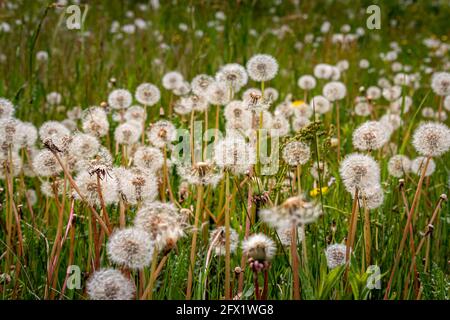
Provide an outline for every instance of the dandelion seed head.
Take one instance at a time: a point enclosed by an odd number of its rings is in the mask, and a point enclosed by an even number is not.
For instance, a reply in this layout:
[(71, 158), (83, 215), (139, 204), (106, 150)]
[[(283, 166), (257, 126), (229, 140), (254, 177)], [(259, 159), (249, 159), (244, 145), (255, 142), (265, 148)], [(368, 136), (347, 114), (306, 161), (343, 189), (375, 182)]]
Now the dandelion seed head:
[(345, 85), (341, 82), (335, 81), (334, 81), (327, 83), (323, 88), (323, 96), (327, 99), (332, 102), (339, 100), (341, 100), (346, 96), (347, 92)]
[(217, 82), (223, 82), (227, 84), (230, 89), (231, 87), (234, 92), (239, 91), (242, 87), (246, 85), (248, 81), (248, 76), (246, 70), (242, 65), (235, 63), (230, 63), (232, 64), (227, 64), (221, 67), (219, 71), (215, 77)]
[[(283, 246), (288, 247), (291, 245), (292, 231), (292, 227), (288, 226), (284, 227), (280, 227), (276, 229), (276, 231), (278, 235), (280, 241)], [(303, 236), (302, 227), (298, 227), (297, 230), (297, 239), (298, 243), (303, 241)]]
[(109, 94), (108, 99), (108, 105), (112, 108), (118, 110), (122, 109), (126, 109), (131, 106), (133, 98), (131, 93), (128, 90), (124, 89), (115, 89)]
[(150, 83), (141, 83), (136, 89), (135, 95), (136, 101), (145, 106), (152, 106), (156, 104), (160, 99), (161, 98), (161, 94), (159, 88), (154, 85)]
[(82, 118), (82, 128), (85, 133), (90, 134), (96, 137), (101, 137), (106, 136), (109, 130), (109, 122), (105, 110), (99, 107), (91, 107), (84, 111)]
[(313, 72), (315, 77), (319, 79), (329, 79), (332, 75), (333, 71), (330, 65), (321, 63), (315, 66)]
[(156, 199), (158, 193), (157, 186), (158, 188), (157, 180), (153, 173), (150, 170), (136, 167), (132, 168), (117, 167), (113, 169), (115, 178), (117, 176), (118, 189), (122, 198), (128, 203), (134, 205), (143, 202), (150, 202)]
[(295, 132), (297, 132), (311, 123), (311, 122), (308, 118), (295, 116), (292, 120), (292, 127)]
[(256, 54), (248, 61), (246, 66), (249, 77), (253, 80), (259, 82), (268, 81), (274, 78), (278, 71), (278, 64), (274, 57), (266, 54)]
[(367, 88), (366, 93), (366, 97), (371, 100), (378, 100), (381, 96), (381, 89), (376, 86), (371, 86)]
[(115, 129), (114, 136), (116, 142), (122, 145), (131, 145), (137, 143), (141, 135), (142, 130), (142, 126), (140, 123), (136, 122), (129, 121), (121, 124)]
[(130, 228), (116, 230), (110, 237), (107, 244), (107, 251), (109, 259), (114, 263), (121, 266), (124, 266), (131, 269), (141, 269), (149, 265), (151, 261), (154, 249), (153, 244), (148, 233), (136, 227), (132, 227)]
[[(425, 166), (426, 162), (426, 157), (424, 157), (420, 156), (411, 161), (411, 172), (416, 175), (420, 176), (424, 166)], [(435, 171), (436, 167), (436, 164), (433, 159), (430, 159), (428, 166), (425, 172), (425, 177), (431, 176)]]
[(320, 95), (313, 97), (310, 103), (311, 108), (314, 108), (316, 113), (320, 114), (324, 114), (330, 111), (331, 107), (331, 105), (329, 101), (324, 97)]
[[(226, 253), (226, 231), (225, 227), (221, 226), (211, 231), (210, 236), (210, 245), (214, 248), (214, 252), (216, 256), (224, 256)], [(232, 228), (230, 228), (230, 253), (234, 253), (237, 249), (239, 241), (239, 236), (237, 232)]]
[(222, 168), (232, 171), (235, 174), (247, 174), (251, 166), (256, 163), (256, 153), (253, 147), (242, 138), (235, 136), (230, 136), (232, 137), (227, 137), (218, 142), (214, 147), (214, 155), (213, 157), (215, 164)]
[(143, 107), (135, 105), (136, 106), (132, 106), (126, 110), (124, 117), (126, 121), (132, 121), (143, 122), (145, 117), (145, 111)]
[(342, 244), (332, 244), (334, 245), (330, 245), (326, 248), (325, 253), (327, 261), (328, 268), (333, 269), (340, 266), (344, 265), (346, 262), (346, 245)]
[[(90, 173), (86, 171), (81, 171), (75, 178), (75, 182), (88, 204), (93, 205), (100, 206), (101, 203), (98, 191), (97, 179), (97, 175), (94, 173), (90, 174)], [(118, 202), (119, 198), (118, 187), (117, 179), (113, 173), (114, 172), (110, 172), (99, 180), (103, 199), (106, 205), (110, 204), (114, 204)], [(75, 199), (81, 199), (79, 194), (73, 190), (72, 194)]]
[(364, 206), (369, 209), (375, 209), (379, 207), (383, 204), (384, 198), (384, 192), (380, 184), (374, 184), (362, 189), (358, 196), (363, 206)]
[(62, 97), (60, 93), (56, 92), (50, 92), (50, 93), (46, 95), (46, 99), (47, 103), (53, 106), (59, 105), (61, 103), (62, 99)]
[(178, 96), (184, 96), (188, 94), (191, 90), (190, 83), (186, 81), (183, 80), (177, 87), (172, 90), (173, 94), (177, 95)]
[(94, 157), (98, 153), (100, 146), (99, 141), (94, 137), (88, 134), (80, 133), (76, 133), (73, 137), (68, 147), (68, 152), (69, 154), (78, 158), (89, 158)]
[(242, 245), (243, 253), (250, 258), (257, 261), (262, 262), (270, 262), (275, 255), (276, 251), (276, 247), (274, 241), (265, 235), (260, 233), (256, 234), (253, 234), (243, 241)]
[(375, 150), (380, 149), (383, 145), (387, 143), (390, 136), (389, 131), (386, 131), (386, 127), (377, 121), (367, 121), (354, 130), (353, 135), (353, 144), (356, 149), (361, 150)]
[(165, 74), (162, 79), (162, 84), (165, 89), (169, 90), (173, 90), (181, 86), (184, 81), (184, 77), (177, 71), (172, 71)]
[(204, 74), (200, 74), (193, 78), (191, 82), (191, 86), (192, 90), (193, 93), (199, 96), (206, 96), (208, 88), (215, 80), (214, 78), (208, 75)]
[(301, 89), (309, 91), (315, 88), (317, 83), (315, 78), (313, 76), (309, 75), (303, 75), (298, 79), (297, 84)]
[(148, 140), (156, 147), (161, 148), (165, 146), (170, 145), (176, 138), (177, 133), (175, 126), (171, 122), (164, 120), (160, 120), (159, 122), (153, 123), (147, 133)]
[(0, 118), (9, 118), (13, 117), (14, 113), (14, 106), (12, 102), (7, 99), (4, 98), (0, 98)]
[(282, 154), (283, 158), (289, 166), (294, 166), (303, 165), (309, 161), (311, 152), (310, 153), (310, 148), (306, 143), (298, 141), (294, 141), (288, 143), (284, 148)]
[(135, 294), (135, 287), (133, 282), (122, 274), (119, 270), (111, 269), (101, 269), (95, 272), (89, 279), (86, 286), (88, 295), (91, 300), (132, 300)]
[(307, 201), (303, 195), (288, 198), (280, 205), (273, 208), (260, 211), (260, 216), (263, 221), (273, 227), (279, 228), (309, 224), (314, 222), (322, 215), (322, 211), (319, 205), (312, 201)]
[(272, 127), (270, 131), (271, 136), (273, 137), (275, 136), (280, 137), (288, 135), (290, 130), (290, 125), (288, 120), (282, 115), (277, 115), (273, 117), (272, 123)]
[(353, 194), (355, 192), (355, 188), (362, 189), (374, 184), (378, 183), (380, 179), (380, 169), (378, 163), (370, 156), (356, 153), (352, 153), (354, 154), (347, 155), (345, 159), (341, 162), (340, 168), (340, 172), (341, 178), (345, 187), (347, 191)]
[(152, 147), (144, 146), (140, 146), (136, 151), (133, 158), (134, 160), (134, 165), (140, 168), (147, 169), (154, 173), (158, 172), (163, 166), (164, 162), (164, 157), (160, 149)]
[(450, 95), (450, 73), (446, 72), (438, 72), (434, 74), (433, 74), (431, 82), (431, 87), (435, 94), (441, 96), (446, 96)]
[(230, 100), (230, 90), (226, 83), (225, 82), (221, 82), (215, 81), (209, 85), (206, 93), (206, 97), (209, 103), (213, 105), (219, 106), (226, 105)]
[(169, 249), (173, 247), (179, 239), (185, 235), (184, 228), (185, 230), (185, 223), (182, 216), (176, 207), (176, 206), (171, 203), (166, 203), (155, 201), (145, 205), (138, 211), (134, 220), (134, 225), (138, 228), (146, 232), (153, 243), (158, 250)]
[(403, 155), (395, 155), (389, 159), (388, 166), (388, 170), (389, 174), (400, 179), (404, 174), (409, 172), (411, 167), (411, 160), (407, 157)]
[(412, 143), (415, 148), (420, 155), (425, 156), (436, 157), (440, 156), (445, 153), (450, 149), (450, 129), (444, 124), (437, 122), (428, 122), (421, 125), (414, 131)]
[(40, 176), (46, 177), (55, 176), (62, 172), (62, 168), (53, 153), (49, 150), (43, 148), (33, 159), (33, 168), (36, 173)]
[(177, 171), (180, 176), (189, 183), (195, 185), (210, 185), (215, 187), (222, 177), (223, 173), (220, 169), (209, 160), (202, 162), (197, 162), (193, 165), (187, 164), (181, 164), (177, 166)]
[(383, 88), (382, 93), (383, 97), (387, 100), (391, 102), (396, 100), (400, 98), (402, 91), (401, 87), (399, 86), (389, 86), (391, 87), (387, 87)]
[(16, 151), (12, 151), (9, 155), (0, 153), (0, 179), (5, 179), (6, 175), (5, 171), (8, 167), (10, 171), (8, 173), (12, 172), (10, 176), (14, 177), (18, 176), (21, 170), (23, 165), (22, 160), (18, 153)]

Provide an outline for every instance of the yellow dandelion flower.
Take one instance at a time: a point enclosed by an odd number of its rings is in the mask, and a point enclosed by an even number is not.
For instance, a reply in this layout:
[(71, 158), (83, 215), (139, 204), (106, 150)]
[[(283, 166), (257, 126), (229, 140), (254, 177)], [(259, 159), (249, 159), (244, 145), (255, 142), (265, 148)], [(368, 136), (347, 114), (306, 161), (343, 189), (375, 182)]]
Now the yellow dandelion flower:
[[(320, 189), (318, 188), (314, 188), (314, 189), (310, 191), (310, 195), (311, 197), (315, 197), (319, 195), (320, 195)], [(328, 192), (329, 188), (326, 186), (324, 187), (322, 187), (321, 190), (322, 195), (326, 194)]]
[(303, 105), (304, 103), (305, 105), (305, 101), (301, 100), (296, 100), (292, 102), (291, 105), (292, 107), (297, 108)]

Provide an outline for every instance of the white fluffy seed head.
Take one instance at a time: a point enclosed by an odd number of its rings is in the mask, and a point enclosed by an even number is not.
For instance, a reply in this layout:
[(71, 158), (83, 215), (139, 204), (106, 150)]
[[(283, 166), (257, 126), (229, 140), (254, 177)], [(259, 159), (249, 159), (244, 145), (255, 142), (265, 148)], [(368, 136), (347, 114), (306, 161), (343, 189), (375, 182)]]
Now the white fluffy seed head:
[(156, 249), (159, 250), (169, 249), (175, 246), (176, 242), (185, 235), (184, 228), (185, 230), (185, 223), (183, 217), (179, 212), (176, 206), (171, 203), (166, 203), (155, 201), (145, 205), (140, 209), (138, 211), (135, 217), (134, 222), (135, 227), (144, 231), (148, 234), (150, 239), (154, 244)]
[(216, 81), (215, 80), (214, 78), (208, 75), (204, 74), (199, 74), (201, 75), (198, 75), (192, 79), (191, 84), (192, 92), (197, 95), (202, 96), (206, 96), (209, 85)]
[[(284, 227), (276, 228), (276, 231), (278, 236), (281, 243), (284, 247), (289, 247), (291, 244), (292, 231), (292, 227), (288, 226), (289, 227)], [(302, 242), (303, 240), (303, 235), (302, 228), (304, 227), (298, 227), (297, 230), (297, 242)]]
[(145, 117), (145, 111), (143, 107), (135, 105), (136, 106), (132, 106), (126, 110), (124, 117), (126, 121), (132, 121), (143, 122)]
[(209, 160), (203, 162), (197, 162), (193, 165), (189, 164), (181, 164), (177, 165), (177, 171), (180, 177), (181, 177), (189, 183), (195, 185), (210, 185), (215, 187), (221, 179), (223, 175), (223, 171), (219, 167), (215, 165)]
[(0, 118), (9, 118), (13, 116), (14, 114), (14, 106), (12, 102), (7, 99), (3, 98), (0, 98)]
[(133, 97), (132, 96), (132, 95), (128, 90), (124, 89), (115, 89), (109, 94), (108, 99), (108, 104), (111, 108), (119, 110), (121, 109), (125, 109), (131, 106)]
[(94, 156), (98, 153), (100, 146), (99, 141), (94, 137), (88, 134), (78, 133), (73, 136), (73, 137), (68, 147), (68, 151), (69, 155), (79, 158), (85, 159), (90, 158)]
[(169, 90), (173, 90), (181, 86), (184, 80), (183, 76), (177, 71), (172, 71), (165, 74), (162, 79), (162, 84), (165, 89)]
[(158, 172), (163, 166), (164, 162), (164, 157), (160, 149), (152, 147), (144, 146), (140, 146), (136, 151), (133, 158), (134, 160), (134, 165), (140, 168), (147, 169), (154, 173)]
[(359, 116), (365, 117), (370, 115), (372, 111), (372, 106), (366, 101), (360, 101), (355, 104), (355, 114)]
[(114, 134), (115, 141), (120, 144), (123, 145), (131, 145), (137, 143), (141, 135), (142, 129), (142, 124), (138, 122), (133, 121), (129, 121), (124, 123), (123, 123), (116, 127)]
[(292, 226), (298, 226), (313, 223), (323, 214), (321, 207), (312, 201), (307, 201), (305, 197), (302, 195), (288, 198), (280, 205), (274, 208), (261, 210), (260, 215), (262, 221), (275, 228), (282, 228)]
[(325, 251), (325, 253), (327, 261), (328, 268), (333, 269), (340, 266), (344, 265), (346, 262), (346, 245), (342, 244), (332, 244), (334, 245), (329, 245)]
[(214, 154), (213, 158), (215, 163), (220, 167), (231, 171), (235, 174), (246, 174), (249, 170), (252, 165), (256, 163), (256, 153), (253, 147), (248, 143), (246, 143), (244, 139), (237, 136), (229, 136), (224, 139), (218, 142), (214, 147)]
[(225, 82), (229, 88), (232, 88), (234, 92), (239, 91), (242, 87), (246, 85), (248, 81), (248, 77), (247, 73), (245, 69), (242, 65), (235, 63), (230, 63), (232, 64), (227, 64), (221, 67), (219, 71), (215, 77), (217, 82)]
[(448, 111), (450, 111), (450, 95), (449, 95), (445, 97), (443, 104), (444, 108)]
[(8, 168), (12, 174), (12, 177), (16, 177), (21, 172), (23, 165), (22, 160), (17, 151), (12, 151), (10, 155), (11, 155), (11, 160), (9, 155), (8, 154), (0, 153), (0, 179), (5, 179), (6, 177), (6, 173), (5, 169)]
[[(75, 181), (81, 193), (84, 197), (87, 202), (91, 205), (101, 205), (97, 184), (97, 174), (91, 174), (86, 171), (82, 171), (76, 176)], [(113, 204), (118, 202), (119, 198), (117, 179), (113, 173), (114, 172), (109, 172), (99, 180), (103, 199), (106, 205)], [(72, 194), (75, 199), (81, 199), (78, 193), (73, 190)]]
[[(411, 172), (416, 175), (420, 176), (428, 158), (420, 156), (411, 161)], [(431, 176), (434, 172), (436, 168), (436, 165), (433, 159), (430, 159), (429, 163), (425, 172), (425, 177)]]
[(391, 102), (396, 100), (401, 97), (402, 90), (400, 86), (392, 86), (384, 88), (383, 87), (382, 93), (383, 97), (387, 100)]
[(383, 204), (384, 198), (384, 192), (380, 184), (375, 184), (367, 187), (361, 190), (359, 194), (360, 203), (362, 203), (362, 206), (367, 208), (370, 209), (375, 209), (379, 207)]
[(70, 134), (70, 130), (65, 127), (64, 125), (59, 122), (55, 121), (48, 121), (44, 123), (43, 123), (41, 127), (39, 129), (39, 135), (41, 140), (43, 141), (46, 139), (51, 138), (55, 136), (62, 137), (71, 135)]
[(101, 269), (101, 270), (94, 272), (88, 281), (86, 286), (88, 295), (91, 300), (130, 300), (134, 298), (135, 292), (135, 287), (133, 282), (122, 274), (119, 270), (113, 269)]
[(99, 107), (92, 107), (87, 109), (83, 112), (82, 121), (82, 128), (84, 132), (92, 135), (98, 137), (102, 137), (108, 134), (109, 128), (109, 122), (105, 110)]
[(323, 88), (323, 96), (332, 102), (339, 100), (341, 100), (346, 96), (347, 92), (345, 85), (341, 82), (335, 81), (334, 81), (327, 83)]
[(438, 72), (434, 74), (433, 73), (431, 84), (431, 86), (435, 94), (441, 96), (446, 96), (450, 95), (450, 73), (446, 72)]
[(395, 177), (400, 178), (410, 171), (411, 167), (411, 160), (407, 157), (403, 155), (396, 155), (392, 157), (391, 157), (388, 163), (388, 170), (389, 174)]
[(419, 154), (425, 156), (436, 157), (440, 156), (445, 153), (450, 149), (450, 129), (444, 124), (436, 122), (429, 122), (420, 125), (415, 131), (413, 137), (412, 143)]
[(388, 142), (390, 136), (390, 132), (386, 130), (384, 125), (377, 121), (367, 121), (354, 130), (353, 135), (353, 144), (356, 149), (361, 150), (377, 150), (381, 148), (385, 144)]
[(284, 148), (282, 154), (283, 158), (288, 165), (292, 166), (303, 165), (309, 161), (310, 157), (310, 147), (306, 143), (299, 141), (294, 141), (288, 143)]
[[(214, 252), (216, 256), (224, 256), (226, 253), (226, 232), (225, 227), (221, 226), (211, 231), (210, 236), (210, 245), (214, 248)], [(230, 253), (234, 253), (238, 247), (239, 241), (239, 236), (237, 232), (232, 228), (230, 228)]]
[(165, 146), (170, 145), (176, 138), (177, 133), (175, 126), (170, 122), (165, 120), (161, 120), (152, 124), (147, 134), (148, 139), (155, 147), (162, 148)]
[(113, 169), (114, 173), (117, 178), (118, 188), (121, 198), (128, 203), (135, 205), (141, 203), (154, 201), (157, 196), (158, 190), (157, 191), (158, 184), (157, 179), (154, 174), (154, 173), (146, 169), (135, 167), (131, 168), (117, 167)]
[(48, 177), (51, 176), (57, 176), (61, 171), (62, 173), (62, 168), (58, 162), (56, 158), (50, 150), (44, 149), (39, 152), (33, 159), (33, 170), (40, 176)]
[(331, 105), (329, 101), (324, 97), (320, 95), (319, 95), (312, 98), (310, 103), (308, 104), (313, 108), (314, 108), (316, 113), (320, 114), (324, 114), (330, 111), (331, 107)]
[(124, 266), (131, 269), (142, 269), (150, 264), (154, 249), (153, 244), (148, 233), (136, 227), (131, 228), (116, 230), (109, 239), (107, 245), (107, 251), (109, 259), (114, 263), (120, 266)]
[(206, 97), (209, 103), (213, 105), (219, 106), (226, 105), (230, 100), (230, 90), (227, 84), (224, 82), (215, 81), (209, 85), (206, 93)]
[(355, 188), (360, 190), (366, 188), (371, 185), (379, 183), (380, 177), (380, 169), (378, 163), (370, 156), (356, 153), (352, 153), (354, 154), (347, 155), (345, 159), (341, 162), (340, 168), (340, 172), (341, 178), (347, 191), (351, 193), (355, 193)]
[(366, 97), (371, 100), (376, 100), (380, 98), (381, 96), (381, 89), (376, 86), (371, 86), (367, 88), (366, 93)]
[(332, 69), (330, 65), (322, 63), (318, 64), (314, 67), (314, 76), (319, 79), (329, 79), (332, 75), (333, 70)]
[(315, 88), (317, 83), (315, 78), (313, 76), (309, 75), (303, 75), (298, 79), (297, 84), (301, 89), (309, 91)]
[(274, 57), (266, 54), (257, 54), (252, 57), (247, 63), (246, 67), (249, 76), (252, 80), (260, 82), (264, 81), (268, 81), (274, 78), (278, 71), (278, 64)]
[(277, 115), (273, 117), (272, 123), (272, 127), (270, 131), (271, 136), (273, 137), (275, 136), (280, 137), (288, 135), (290, 130), (290, 125), (288, 120), (282, 115)]
[(142, 83), (136, 88), (135, 97), (138, 102), (143, 105), (148, 106), (152, 106), (154, 105), (160, 100), (161, 96), (159, 88), (154, 85), (150, 83)]
[(276, 247), (274, 241), (265, 235), (260, 233), (258, 234), (254, 234), (250, 236), (245, 240), (243, 241), (242, 245), (243, 253), (250, 258), (257, 261), (262, 262), (270, 262), (274, 256), (276, 252)]

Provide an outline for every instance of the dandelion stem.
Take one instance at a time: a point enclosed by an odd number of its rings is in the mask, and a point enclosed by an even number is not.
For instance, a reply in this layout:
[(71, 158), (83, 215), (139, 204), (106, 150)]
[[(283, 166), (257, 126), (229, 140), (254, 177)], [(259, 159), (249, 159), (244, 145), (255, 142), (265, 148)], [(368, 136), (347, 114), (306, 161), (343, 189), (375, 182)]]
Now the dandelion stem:
[(406, 240), (410, 224), (412, 220), (416, 207), (418, 203), (426, 171), (430, 162), (431, 157), (427, 157), (425, 164), (423, 165), (421, 173), (417, 187), (410, 210), (408, 214), (407, 221), (403, 233), (402, 237), (394, 262), (384, 297), (384, 301), (388, 299), (390, 291), (396, 270), (398, 266), (400, 259)]
[(299, 276), (298, 271), (299, 273), (297, 246), (297, 228), (296, 224), (292, 224), (291, 231), (291, 245), (290, 243), (291, 249), (292, 268), (293, 280), (293, 294), (294, 300), (300, 300), (300, 295)]
[(197, 187), (197, 199), (195, 215), (193, 229), (194, 227), (192, 241), (191, 243), (190, 262), (188, 274), (187, 286), (186, 299), (190, 301), (192, 293), (192, 288), (193, 274), (195, 266), (196, 250), (197, 239), (198, 233), (198, 224), (200, 216), (202, 206), (203, 194), (204, 186), (200, 184)]
[(229, 179), (230, 179), (228, 170), (226, 170), (225, 175), (225, 190), (226, 195), (225, 208), (225, 300), (231, 300), (230, 283), (231, 264), (230, 259), (230, 204), (229, 206), (230, 200), (229, 201), (230, 193), (230, 188), (229, 183), (230, 185)]

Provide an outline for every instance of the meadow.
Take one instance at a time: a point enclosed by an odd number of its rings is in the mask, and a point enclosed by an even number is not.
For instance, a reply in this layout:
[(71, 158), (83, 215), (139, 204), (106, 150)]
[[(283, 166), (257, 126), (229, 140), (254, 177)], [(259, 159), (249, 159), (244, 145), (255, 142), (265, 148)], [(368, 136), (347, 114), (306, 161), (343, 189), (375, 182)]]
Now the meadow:
[(449, 1), (345, 1), (245, 0), (55, 1), (7, 0), (0, 2), (0, 299), (187, 300), (448, 300), (450, 296), (450, 208), (447, 201), (450, 184), (450, 48)]

